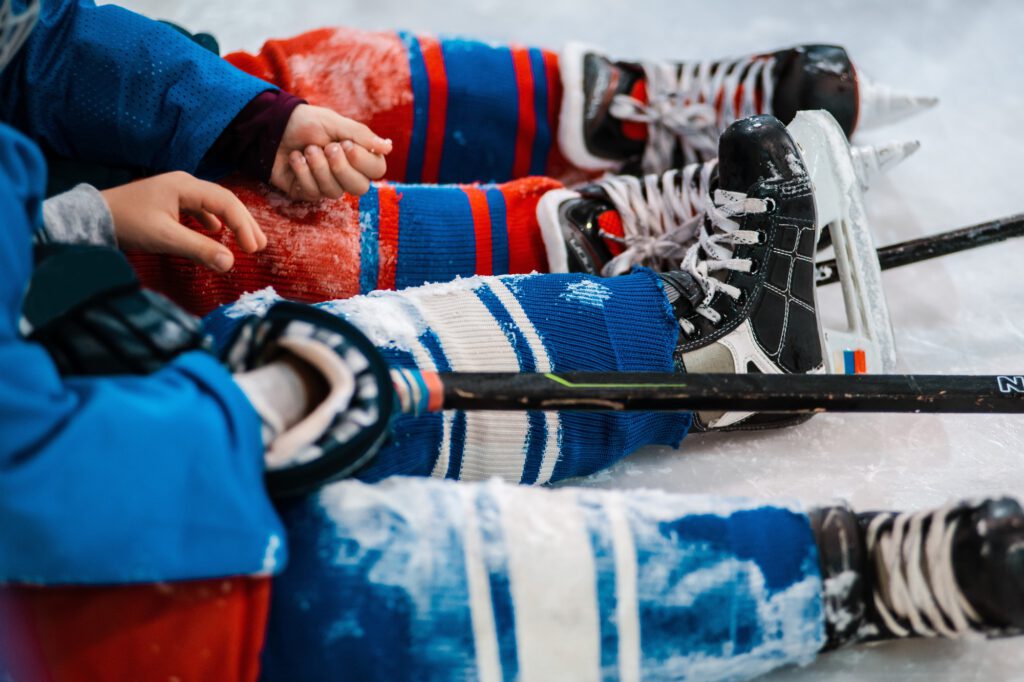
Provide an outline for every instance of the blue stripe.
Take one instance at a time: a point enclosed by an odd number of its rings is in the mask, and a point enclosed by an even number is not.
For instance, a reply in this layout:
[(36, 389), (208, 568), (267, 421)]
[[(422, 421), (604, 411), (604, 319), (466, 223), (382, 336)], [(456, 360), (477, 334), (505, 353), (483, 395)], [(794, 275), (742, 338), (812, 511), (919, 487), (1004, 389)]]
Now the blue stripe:
[(551, 133), (548, 116), (548, 85), (542, 51), (536, 48), (530, 48), (529, 55), (534, 84), (536, 120), (537, 124), (531, 159), (530, 170), (531, 175), (543, 175), (546, 170), (546, 162), (551, 143)]
[(448, 83), (447, 122), (439, 178), (439, 182), (457, 182), (471, 179), (481, 181), (502, 181), (510, 178), (513, 167), (518, 127), (518, 91), (511, 51), (505, 47), (494, 47), (479, 42), (456, 39), (446, 39), (441, 42)]
[(395, 187), (400, 197), (398, 262), (396, 268), (396, 289), (418, 286), (428, 282), (446, 282), (459, 276), (468, 277), (476, 275), (476, 238), (471, 207), (467, 193), (458, 187), (425, 185), (417, 186), (403, 184)]
[(593, 552), (601, 651), (600, 657), (603, 679), (614, 679), (618, 677), (618, 660), (619, 634), (617, 624), (617, 600), (615, 559), (613, 543), (610, 536), (610, 522), (602, 506), (581, 500), (580, 504)]
[(430, 99), (429, 90), (429, 82), (423, 57), (417, 38), (412, 33), (400, 32), (399, 34), (408, 51), (411, 84), (413, 95), (413, 127), (409, 146), (405, 180), (411, 183), (421, 182)]
[(448, 469), (445, 477), (451, 479), (460, 479), (462, 462), (464, 456), (466, 436), (466, 416), (464, 411), (457, 411), (454, 416), (451, 429), (450, 442), (451, 440)]
[(416, 408), (415, 415), (421, 415), (427, 413), (430, 398), (429, 391), (424, 381), (421, 372), (417, 370), (412, 371), (412, 378), (416, 383), (419, 389), (420, 395), (420, 400)]
[(379, 219), (380, 215), (378, 191), (376, 187), (371, 186), (370, 190), (359, 199), (360, 245), (360, 294), (366, 294), (377, 289), (379, 266)]
[(850, 350), (844, 350), (843, 354), (844, 358), (844, 370), (845, 374), (856, 374), (854, 352)]
[(518, 676), (517, 643), (515, 633), (515, 611), (510, 585), (507, 554), (498, 506), (488, 488), (480, 487), (478, 491), (476, 503), (482, 542), (482, 556), (488, 576), (502, 671), (504, 680), (515, 680)]
[(496, 275), (509, 274), (509, 243), (506, 205), (503, 193), (497, 187), (488, 187), (485, 193), (491, 220), (492, 242), (492, 274)]

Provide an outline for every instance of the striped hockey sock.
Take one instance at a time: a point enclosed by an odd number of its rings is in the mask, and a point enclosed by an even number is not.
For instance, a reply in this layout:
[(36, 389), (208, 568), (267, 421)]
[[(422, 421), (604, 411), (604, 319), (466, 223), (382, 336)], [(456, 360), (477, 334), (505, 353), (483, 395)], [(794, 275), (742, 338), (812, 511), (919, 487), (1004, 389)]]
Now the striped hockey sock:
[(783, 665), (809, 662), (824, 643), (822, 588), (815, 543), (807, 516), (797, 508), (748, 500), (676, 495), (640, 490), (537, 489), (498, 483), (470, 484), (396, 478), (374, 485), (342, 481), (282, 511), (291, 550), (289, 567), (275, 579), (262, 675), (268, 680), (329, 679), (342, 669), (354, 679), (485, 680), (745, 680)]
[(562, 95), (556, 53), (536, 48), (390, 32), (367, 32), (344, 28), (316, 30), (290, 39), (268, 41), (258, 54), (236, 53), (225, 57), (234, 65), (311, 102), (363, 122), (381, 136), (394, 140), (394, 150), (388, 158), (388, 180), (415, 183), (502, 181), (532, 175), (560, 176), (570, 168), (557, 151), (557, 119)]
[[(627, 276), (607, 280), (574, 274), (474, 278), (320, 304), (359, 327), (395, 367), (413, 367), (429, 371), (671, 371), (678, 330), (657, 275), (643, 269)], [(509, 481), (534, 485), (589, 474), (607, 467), (642, 446), (652, 444), (678, 445), (691, 425), (689, 413), (515, 413), (450, 411), (416, 417), (402, 416), (393, 424), (393, 439), (359, 478), (374, 480), (397, 474), (481, 480), (495, 475)], [(277, 297), (265, 291), (222, 309), (207, 318), (207, 329), (222, 340), (241, 316), (266, 309)]]
[(395, 289), (479, 274), (527, 273), (547, 270), (546, 255), (536, 216), (536, 204), (545, 192), (562, 186), (548, 178), (527, 178), (498, 185), (428, 186), (377, 184), (364, 196), (312, 204), (294, 203), (263, 186), (241, 181), (224, 183), (244, 201), (268, 236), (268, 248), (255, 255), (240, 251), (227, 230), (220, 237), (235, 254), (235, 267), (226, 274), (215, 273), (182, 258), (133, 253), (132, 260), (144, 286), (160, 291), (191, 311), (201, 315), (248, 292), (272, 286), (285, 298), (309, 303), (349, 297), (381, 289)]

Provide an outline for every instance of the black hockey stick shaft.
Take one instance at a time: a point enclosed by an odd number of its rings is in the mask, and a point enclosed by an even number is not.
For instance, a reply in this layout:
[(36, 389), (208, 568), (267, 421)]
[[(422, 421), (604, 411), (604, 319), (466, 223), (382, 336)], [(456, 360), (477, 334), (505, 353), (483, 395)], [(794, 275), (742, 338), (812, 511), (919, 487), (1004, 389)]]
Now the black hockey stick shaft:
[[(881, 269), (885, 270), (971, 249), (1024, 235), (1024, 213), (1012, 216), (879, 248), (877, 252)], [(815, 283), (820, 285), (838, 282), (838, 274), (835, 259), (817, 263), (819, 276)]]
[[(404, 412), (415, 413), (445, 409), (480, 410), (608, 410), (651, 411), (710, 410), (791, 413), (841, 412), (928, 413), (1024, 413), (1024, 376), (934, 375), (819, 375), (606, 373), (521, 374), (517, 373), (421, 373), (403, 370), (393, 373)], [(413, 396), (408, 395), (408, 387), (416, 381), (424, 389)]]

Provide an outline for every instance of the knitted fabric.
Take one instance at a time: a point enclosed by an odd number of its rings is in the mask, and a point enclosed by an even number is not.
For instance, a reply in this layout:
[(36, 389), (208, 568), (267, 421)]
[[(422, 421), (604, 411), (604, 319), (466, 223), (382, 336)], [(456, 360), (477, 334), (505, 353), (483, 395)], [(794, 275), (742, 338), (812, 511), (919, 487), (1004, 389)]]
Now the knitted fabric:
[(807, 516), (797, 508), (748, 500), (676, 495), (640, 490), (537, 489), (491, 482), (476, 484), (396, 478), (374, 485), (344, 481), (283, 509), (293, 559), (274, 585), (262, 675), (267, 680), (334, 680), (342, 670), (350, 679), (417, 680), (747, 680), (780, 666), (809, 662), (824, 643), (822, 588), (815, 543)]
[(530, 175), (560, 176), (571, 168), (557, 151), (557, 117), (562, 97), (556, 53), (541, 49), (391, 32), (366, 32), (343, 28), (316, 30), (291, 39), (268, 41), (258, 54), (237, 53), (226, 56), (227, 61), (317, 105), (324, 106), (366, 124), (378, 134), (395, 142), (388, 160), (388, 180), (413, 183), (498, 182)]
[[(679, 333), (657, 275), (643, 269), (627, 276), (607, 280), (576, 274), (492, 277), (479, 277), (325, 303), (319, 306), (343, 317), (363, 330), (394, 367), (414, 367), (429, 371), (673, 371), (672, 354)], [(496, 476), (512, 482), (539, 484), (589, 474), (607, 467), (642, 446), (652, 444), (678, 445), (692, 423), (689, 413), (447, 412), (416, 417), (402, 416), (393, 423), (393, 439), (359, 477), (370, 482), (398, 473), (475, 480)], [(245, 314), (262, 312), (277, 296), (263, 291), (207, 316), (207, 329), (221, 341)]]
[(219, 237), (235, 254), (235, 268), (221, 275), (181, 258), (136, 253), (130, 256), (144, 285), (162, 292), (196, 314), (205, 314), (217, 306), (232, 302), (245, 293), (272, 286), (287, 299), (309, 302), (345, 298), (375, 290), (401, 288), (477, 274), (527, 273), (547, 270), (545, 251), (536, 216), (536, 204), (544, 193), (561, 185), (547, 178), (528, 178), (499, 185), (475, 186), (418, 186), (377, 184), (362, 198), (347, 196), (339, 201), (325, 200), (315, 204), (294, 203), (265, 186), (238, 179), (225, 183), (248, 207), (268, 236), (268, 248), (257, 254), (242, 253), (227, 230)]

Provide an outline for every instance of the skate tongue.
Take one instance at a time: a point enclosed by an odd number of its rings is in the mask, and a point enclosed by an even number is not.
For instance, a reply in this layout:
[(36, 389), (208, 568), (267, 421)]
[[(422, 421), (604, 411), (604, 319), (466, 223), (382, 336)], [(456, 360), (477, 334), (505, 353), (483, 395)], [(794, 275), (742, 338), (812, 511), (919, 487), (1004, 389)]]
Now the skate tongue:
[(1016, 500), (1010, 498), (988, 499), (963, 518), (958, 528), (953, 548), (953, 561), (956, 578), (961, 590), (989, 627), (1024, 629), (1024, 511)]
[(866, 191), (880, 176), (899, 164), (917, 151), (922, 144), (916, 140), (909, 140), (900, 142), (892, 142), (884, 145), (874, 146), (850, 146), (850, 153), (855, 173), (862, 191)]
[(936, 105), (939, 101), (937, 97), (918, 95), (901, 92), (885, 85), (877, 83), (859, 71), (857, 77), (859, 93), (859, 113), (857, 121), (857, 129), (868, 129), (889, 124), (907, 118)]

